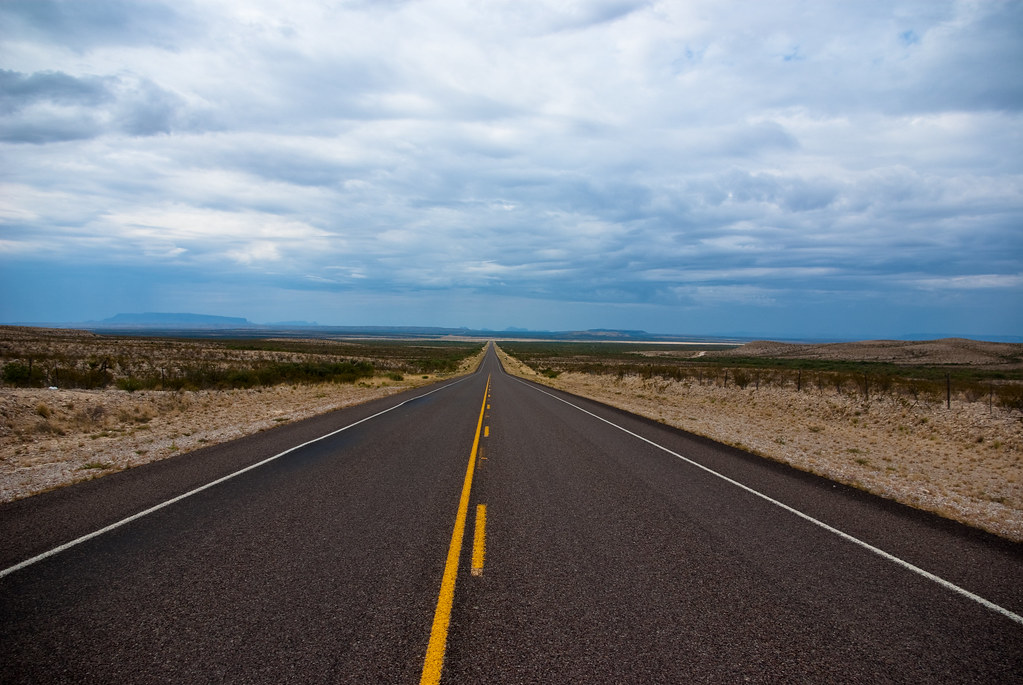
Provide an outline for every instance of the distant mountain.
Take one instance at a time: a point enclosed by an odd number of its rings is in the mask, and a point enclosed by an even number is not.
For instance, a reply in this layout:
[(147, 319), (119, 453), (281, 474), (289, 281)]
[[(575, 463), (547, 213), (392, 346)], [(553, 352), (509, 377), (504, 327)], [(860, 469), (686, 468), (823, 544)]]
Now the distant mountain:
[(538, 331), (512, 327), (500, 332), (474, 329), (420, 326), (335, 326), (303, 321), (287, 321), (264, 324), (253, 323), (244, 318), (188, 313), (150, 313), (122, 313), (101, 321), (75, 324), (74, 327), (94, 332), (127, 335), (220, 338), (246, 338), (264, 335), (299, 338), (340, 338), (349, 337), (395, 339), (482, 339), (596, 342), (681, 342), (693, 343), (712, 342), (744, 343), (753, 339), (722, 338), (715, 336), (686, 336), (653, 334), (640, 330), (599, 329), (567, 331)]
[(98, 323), (117, 327), (128, 326), (189, 328), (198, 327), (247, 327), (256, 325), (243, 318), (187, 313), (120, 313)]

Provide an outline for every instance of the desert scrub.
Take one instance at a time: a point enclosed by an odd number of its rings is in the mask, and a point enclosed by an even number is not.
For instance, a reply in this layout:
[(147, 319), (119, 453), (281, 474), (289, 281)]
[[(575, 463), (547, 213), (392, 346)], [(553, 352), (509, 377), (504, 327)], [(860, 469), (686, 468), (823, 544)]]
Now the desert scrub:
[(182, 367), (170, 373), (140, 377), (132, 376), (118, 380), (117, 384), (120, 389), (132, 392), (144, 389), (157, 390), (243, 389), (300, 383), (353, 383), (362, 378), (372, 377), (376, 371), (370, 362), (343, 361), (339, 362), (302, 362), (272, 363), (249, 368), (228, 367), (224, 368), (203, 365)]
[(457, 373), (463, 362), (482, 352), (482, 343), (427, 340), (407, 341), (312, 339), (179, 339), (133, 336), (99, 335), (83, 331), (0, 326), (0, 382), (7, 387), (38, 388), (53, 385), (62, 388), (102, 388), (115, 386), (130, 393), (146, 389), (187, 390), (268, 387), (281, 384), (334, 382), (349, 383), (373, 376), (375, 372), (405, 374)]
[(1023, 386), (1015, 385), (1010, 386), (999, 386), (996, 392), (999, 406), (1019, 413), (1022, 420), (1023, 418)]
[[(725, 346), (679, 346), (620, 343), (502, 342), (501, 350), (544, 376), (548, 368), (563, 373), (582, 373), (600, 376), (611, 375), (618, 381), (631, 376), (723, 388), (780, 388), (835, 397), (859, 397), (866, 403), (883, 399), (903, 402), (908, 406), (925, 406), (939, 403), (964, 404), (981, 403), (1018, 410), (1023, 419), (1023, 345), (969, 341), (938, 341), (940, 350), (925, 360), (912, 343), (886, 342), (882, 345), (865, 343), (841, 354), (864, 354), (866, 358), (823, 358), (835, 345), (794, 346), (808, 356), (781, 358), (765, 355), (751, 356), (742, 352), (761, 350), (765, 343), (752, 343), (731, 351)], [(900, 362), (870, 359), (871, 351), (881, 347), (909, 351), (892, 357)], [(971, 350), (984, 361), (978, 364), (961, 363), (954, 355), (965, 349)], [(784, 345), (766, 343), (766, 347), (790, 348)]]
[(102, 425), (106, 423), (108, 413), (106, 407), (101, 404), (94, 404), (90, 406), (77, 411), (74, 415), (74, 422), (82, 426), (89, 426)]
[(3, 367), (3, 370), (0, 376), (4, 384), (14, 387), (43, 387), (46, 379), (45, 374), (42, 369), (37, 366), (34, 369), (31, 360), (28, 364), (18, 361), (7, 362)]
[(48, 419), (44, 419), (36, 423), (35, 432), (41, 434), (46, 434), (65, 435), (66, 432), (63, 426)]
[(117, 418), (120, 423), (129, 424), (135, 423), (140, 424), (149, 423), (156, 415), (152, 407), (148, 405), (143, 406), (136, 406), (129, 408), (121, 408), (117, 414)]

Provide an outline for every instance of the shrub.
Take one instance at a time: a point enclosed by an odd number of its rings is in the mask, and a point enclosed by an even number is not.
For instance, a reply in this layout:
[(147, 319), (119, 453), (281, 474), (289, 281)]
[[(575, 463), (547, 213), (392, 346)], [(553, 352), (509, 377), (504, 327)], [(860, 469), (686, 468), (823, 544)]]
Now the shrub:
[(732, 372), (732, 379), (735, 385), (741, 389), (745, 389), (751, 381), (751, 377), (749, 373), (742, 369), (734, 369)]
[(56, 366), (51, 373), (50, 380), (52, 384), (61, 387), (91, 389), (106, 387), (113, 381), (113, 374), (104, 368), (90, 368), (84, 371), (73, 367), (64, 368)]
[(1010, 410), (1014, 410), (1023, 413), (1023, 386), (1017, 385), (1007, 385), (1005, 386), (999, 386), (996, 392), (999, 405)]
[(980, 383), (974, 382), (970, 383), (959, 383), (959, 389), (963, 397), (969, 402), (976, 402), (984, 398), (989, 394), (990, 388)]
[(140, 379), (132, 377), (128, 377), (126, 378), (121, 378), (116, 381), (116, 385), (119, 389), (124, 390), (130, 393), (140, 390), (148, 386)]
[(457, 359), (451, 358), (447, 358), (429, 357), (429, 358), (418, 360), (415, 365), (420, 373), (440, 373), (457, 371), (461, 357)]
[(45, 375), (42, 369), (18, 362), (10, 362), (4, 366), (2, 375), (4, 383), (10, 385), (17, 387), (42, 387), (45, 383)]

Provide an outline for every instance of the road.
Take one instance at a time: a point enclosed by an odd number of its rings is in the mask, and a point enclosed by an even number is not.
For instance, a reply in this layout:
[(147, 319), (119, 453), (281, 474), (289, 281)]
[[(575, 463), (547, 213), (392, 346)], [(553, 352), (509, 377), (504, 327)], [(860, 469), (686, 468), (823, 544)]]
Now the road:
[(109, 682), (366, 683), (993, 682), (1023, 682), (1023, 547), (614, 409), (516, 379), (503, 372), (492, 349), (477, 374), (362, 405), (0, 507), (0, 665), (3, 683)]

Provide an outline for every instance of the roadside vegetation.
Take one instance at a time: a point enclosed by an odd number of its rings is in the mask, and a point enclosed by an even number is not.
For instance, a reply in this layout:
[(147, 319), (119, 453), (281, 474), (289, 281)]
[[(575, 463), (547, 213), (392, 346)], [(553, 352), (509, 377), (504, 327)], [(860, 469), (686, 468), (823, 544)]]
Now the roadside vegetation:
[(314, 339), (241, 339), (171, 338), (96, 335), (85, 331), (0, 327), (0, 503), (161, 459), (398, 392), (476, 369), (482, 357), (483, 344), (474, 342)]
[(888, 362), (834, 359), (796, 359), (744, 356), (739, 346), (729, 349), (718, 346), (691, 346), (506, 342), (501, 348), (547, 378), (556, 378), (563, 373), (604, 374), (619, 377), (631, 376), (707, 386), (750, 388), (784, 388), (802, 392), (822, 392), (827, 390), (864, 399), (901, 398), (911, 403), (978, 402), (1017, 411), (1023, 418), (1023, 346), (1006, 346), (1006, 355), (996, 363), (985, 366), (956, 363), (897, 364)]
[(0, 381), (4, 387), (35, 388), (97, 389), (114, 387), (131, 392), (139, 390), (169, 390), (240, 389), (288, 384), (353, 383), (380, 375), (399, 381), (406, 375), (454, 373), (463, 361), (479, 351), (481, 343), (437, 341), (379, 341), (260, 339), (233, 339), (223, 340), (96, 335), (85, 331), (0, 327)]

